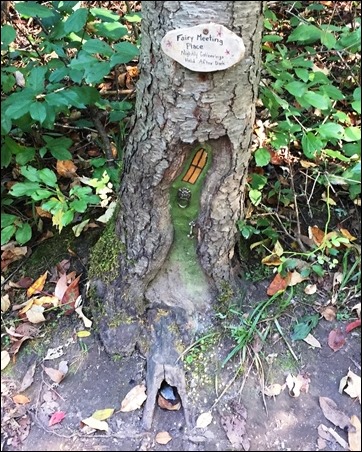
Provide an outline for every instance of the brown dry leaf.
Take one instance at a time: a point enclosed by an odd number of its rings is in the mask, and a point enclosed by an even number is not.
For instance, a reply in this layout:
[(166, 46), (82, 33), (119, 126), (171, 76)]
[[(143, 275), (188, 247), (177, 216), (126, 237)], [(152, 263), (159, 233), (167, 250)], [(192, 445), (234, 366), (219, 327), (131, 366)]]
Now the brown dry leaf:
[(320, 424), (318, 428), (318, 433), (320, 437), (330, 442), (334, 442), (334, 440), (338, 442), (344, 449), (348, 450), (348, 445), (346, 441), (333, 429), (329, 428), (322, 424)]
[(342, 394), (343, 391), (347, 393), (351, 398), (358, 398), (360, 403), (361, 403), (361, 377), (360, 377), (350, 370), (349, 370), (346, 376), (341, 379), (339, 387), (339, 392)]
[(315, 163), (303, 160), (300, 160), (300, 163), (302, 167), (307, 169), (309, 168), (319, 166)]
[(325, 235), (324, 231), (323, 231), (316, 226), (311, 226), (308, 228), (309, 238), (312, 239), (314, 243), (318, 246), (320, 246), (324, 239)]
[(93, 429), (104, 431), (108, 431), (109, 427), (106, 421), (96, 419), (92, 417), (88, 417), (90, 418), (83, 419), (81, 422), (90, 427)]
[(266, 396), (273, 397), (281, 394), (281, 393), (285, 388), (285, 384), (283, 385), (277, 384), (273, 384), (264, 388), (264, 391), (263, 391)]
[(317, 292), (317, 285), (315, 284), (310, 284), (306, 286), (304, 290), (304, 293), (308, 295), (311, 295)]
[(1, 352), (1, 370), (5, 369), (10, 362), (11, 359), (10, 356), (9, 352), (5, 350), (4, 350), (2, 351)]
[(213, 417), (211, 412), (209, 411), (207, 412), (201, 413), (198, 417), (196, 423), (196, 428), (206, 428), (212, 421)]
[(30, 402), (30, 400), (27, 396), (20, 394), (16, 394), (18, 395), (13, 396), (13, 401), (18, 404), (26, 404)]
[(9, 282), (10, 287), (18, 288), (27, 289), (30, 287), (33, 282), (33, 278), (29, 277), (22, 277), (16, 282)]
[(5, 270), (7, 266), (16, 261), (21, 259), (26, 255), (27, 255), (29, 248), (26, 246), (18, 247), (14, 247), (15, 242), (9, 242), (9, 243), (1, 247), (1, 249), (3, 252), (1, 256), (1, 270)]
[(294, 398), (299, 397), (302, 392), (308, 393), (309, 389), (310, 377), (309, 379), (308, 375), (299, 374), (295, 376), (291, 374), (287, 374), (289, 375), (286, 378), (286, 384), (289, 390), (289, 395)]
[(58, 384), (64, 379), (65, 375), (64, 373), (57, 369), (47, 367), (43, 366), (43, 368), (45, 372), (50, 378), (54, 383)]
[(231, 415), (221, 415), (221, 423), (229, 440), (235, 449), (242, 448), (246, 451), (249, 451), (250, 447), (250, 442), (247, 436), (246, 429), (246, 424), (247, 412), (244, 406), (239, 403), (235, 401), (230, 402), (230, 407)]
[(28, 336), (23, 336), (22, 338), (16, 341), (14, 341), (9, 350), (9, 352), (11, 355), (15, 355), (19, 350), (21, 346), (23, 343), (24, 342), (29, 339), (32, 339), (32, 337)]
[(81, 276), (80, 274), (77, 278), (72, 281), (66, 290), (61, 300), (61, 305), (63, 309), (65, 309), (64, 313), (65, 315), (69, 315), (73, 313), (75, 309), (75, 303), (80, 294), (79, 285), (79, 281)]
[(76, 172), (77, 168), (75, 164), (74, 164), (72, 160), (58, 160), (56, 166), (56, 170), (59, 175), (66, 178), (70, 178), (72, 179), (77, 176)]
[(278, 292), (281, 292), (285, 290), (288, 286), (289, 280), (289, 275), (285, 278), (283, 278), (278, 272), (267, 289), (267, 293), (270, 297)]
[(19, 392), (20, 391), (21, 392), (25, 391), (28, 387), (30, 387), (33, 382), (34, 378), (35, 371), (36, 367), (36, 362), (34, 362), (28, 369), (26, 373), (23, 378)]
[(67, 289), (68, 288), (67, 277), (66, 273), (63, 273), (60, 277), (56, 284), (54, 291), (54, 295), (60, 300), (62, 300), (63, 297), (65, 292)]
[(51, 219), (52, 218), (52, 214), (50, 212), (43, 210), (40, 206), (36, 206), (35, 208), (38, 216), (43, 218), (47, 218)]
[(361, 318), (361, 303), (358, 303), (350, 309), (353, 311), (353, 310), (357, 310), (356, 311), (358, 318)]
[(313, 347), (317, 348), (321, 348), (321, 345), (319, 341), (310, 333), (303, 339), (307, 344), (308, 344), (312, 346)]
[(57, 307), (58, 306), (60, 302), (58, 298), (55, 296), (45, 296), (41, 297), (35, 297), (34, 300), (34, 305), (43, 306), (46, 308), (55, 307)]
[(43, 290), (45, 284), (46, 278), (47, 280), (48, 271), (47, 271), (42, 275), (28, 288), (27, 292), (27, 296), (30, 297), (35, 293), (37, 293)]
[(43, 313), (45, 309), (43, 306), (35, 305), (34, 305), (26, 312), (26, 316), (29, 321), (30, 322), (35, 324), (40, 323), (46, 321), (45, 317), (44, 317)]
[[(32, 298), (26, 302), (25, 306), (19, 311), (19, 315), (26, 313), (32, 307), (34, 303), (35, 297)], [(13, 310), (15, 310), (19, 307), (16, 305), (14, 305)]]
[(357, 238), (350, 234), (348, 230), (343, 228), (338, 229), (340, 230), (341, 234), (351, 242), (357, 240)]
[(280, 258), (277, 254), (271, 254), (271, 255), (264, 257), (261, 262), (262, 262), (262, 264), (270, 266), (278, 266), (282, 264), (282, 262)]
[(5, 294), (4, 296), (1, 296), (1, 312), (4, 313), (9, 309), (11, 303), (10, 302), (9, 294)]
[(360, 451), (361, 449), (361, 423), (358, 417), (354, 415), (352, 415), (351, 420), (351, 424), (355, 427), (356, 431), (354, 432), (348, 432), (348, 438), (349, 446), (351, 451)]
[(345, 342), (345, 337), (343, 331), (339, 328), (337, 328), (331, 331), (330, 332), (328, 338), (328, 344), (331, 349), (335, 352), (341, 349), (344, 345), (346, 341)]
[(323, 397), (319, 396), (319, 403), (323, 413), (326, 418), (335, 425), (339, 427), (345, 431), (350, 432), (348, 431), (354, 432), (356, 431), (355, 427), (351, 423), (349, 417), (344, 413), (338, 409), (337, 404), (331, 399), (327, 397)]
[(169, 443), (172, 439), (172, 438), (168, 432), (167, 431), (164, 431), (160, 432), (156, 435), (155, 440), (158, 444), (160, 444), (164, 445)]
[(298, 284), (307, 279), (309, 278), (303, 278), (300, 273), (296, 271), (292, 271), (291, 273), (290, 271), (290, 277), (288, 286), (293, 286)]
[(319, 310), (320, 314), (328, 321), (334, 321), (336, 317), (337, 312), (337, 308), (336, 307), (331, 305), (326, 305), (328, 306), (323, 307)]
[(140, 408), (147, 397), (146, 392), (146, 387), (144, 384), (140, 384), (131, 389), (127, 394), (121, 403), (120, 412), (128, 412), (136, 410)]

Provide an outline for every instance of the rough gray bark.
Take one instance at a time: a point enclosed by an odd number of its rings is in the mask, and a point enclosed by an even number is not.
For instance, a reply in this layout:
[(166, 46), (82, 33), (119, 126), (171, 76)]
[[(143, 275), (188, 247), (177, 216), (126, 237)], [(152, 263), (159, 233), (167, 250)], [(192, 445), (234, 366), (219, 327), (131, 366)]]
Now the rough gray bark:
[[(187, 413), (184, 377), (177, 360), (176, 341), (189, 345), (191, 336), (199, 326), (198, 317), (202, 318), (201, 325), (205, 325), (207, 309), (211, 306), (217, 292), (224, 283), (234, 286), (238, 275), (238, 268), (234, 253), (237, 233), (236, 223), (243, 215), (244, 192), (259, 76), (262, 17), (262, 1), (230, 1), (220, 2), (198, 1), (149, 1), (142, 4), (142, 45), (140, 61), (140, 77), (137, 87), (136, 113), (127, 146), (120, 195), (120, 211), (117, 220), (117, 233), (126, 251), (121, 254), (119, 276), (111, 283), (103, 284), (98, 282), (98, 297), (102, 298), (105, 309), (101, 320), (100, 333), (108, 351), (115, 353), (131, 352), (136, 341), (148, 357), (147, 392), (153, 396), (147, 400), (143, 423), (150, 428), (156, 393), (163, 378), (177, 386), (183, 400), (185, 418)], [(193, 291), (186, 291), (168, 259), (173, 239), (173, 228), (170, 211), (170, 187), (195, 145), (207, 143), (213, 150), (212, 166), (207, 172), (202, 191), (196, 227), (197, 243), (197, 255), (205, 276), (205, 281), (200, 281), (201, 289), (196, 297), (197, 288)], [(243, 38), (246, 49), (244, 59), (229, 69), (217, 72), (201, 73), (190, 71), (164, 54), (160, 45), (162, 37), (170, 30), (211, 22), (222, 24)], [(118, 326), (109, 326), (119, 312), (125, 315)]]

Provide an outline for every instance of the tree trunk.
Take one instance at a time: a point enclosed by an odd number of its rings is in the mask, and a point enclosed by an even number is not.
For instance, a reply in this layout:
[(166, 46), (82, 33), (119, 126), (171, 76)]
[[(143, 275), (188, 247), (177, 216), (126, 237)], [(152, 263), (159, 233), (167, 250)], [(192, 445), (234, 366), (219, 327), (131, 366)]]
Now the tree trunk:
[[(242, 218), (245, 185), (259, 76), (262, 21), (262, 2), (150, 1), (142, 4), (142, 45), (140, 61), (140, 77), (137, 87), (136, 113), (126, 149), (120, 196), (120, 208), (116, 223), (117, 236), (122, 243), (117, 276), (111, 281), (95, 281), (99, 295), (105, 305), (99, 331), (108, 351), (115, 353), (128, 353), (136, 343), (148, 357), (148, 396), (144, 418), (145, 426), (150, 427), (156, 394), (162, 379), (178, 388), (187, 419), (186, 391), (178, 357), (177, 337), (187, 345), (195, 332), (207, 324), (209, 311), (219, 292), (226, 288), (240, 288), (238, 259), (234, 252), (237, 236), (236, 221)], [(170, 30), (208, 23), (219, 23), (243, 38), (245, 49), (244, 59), (228, 69), (211, 72), (191, 71), (169, 57), (161, 49), (161, 40)], [(197, 158), (206, 162), (196, 183), (190, 180), (191, 166)], [(191, 199), (181, 199), (185, 192)], [(114, 325), (116, 315), (120, 323)]]

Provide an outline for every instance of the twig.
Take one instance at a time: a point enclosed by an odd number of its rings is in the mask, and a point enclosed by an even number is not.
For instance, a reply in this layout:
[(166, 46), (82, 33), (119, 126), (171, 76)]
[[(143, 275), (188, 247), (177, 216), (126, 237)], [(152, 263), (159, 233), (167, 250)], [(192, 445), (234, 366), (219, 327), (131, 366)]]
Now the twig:
[[(137, 27), (134, 22), (131, 22), (132, 29), (136, 40), (138, 39), (139, 35), (137, 28)], [(130, 14), (132, 13), (131, 7), (130, 6), (129, 1), (125, 1), (126, 6), (127, 10), (127, 13)]]
[(90, 105), (89, 110), (91, 114), (91, 117), (103, 144), (103, 150), (108, 161), (108, 165), (112, 167), (114, 158), (112, 152), (111, 144), (107, 134), (102, 123), (100, 119), (100, 113), (98, 109)]
[(301, 240), (301, 229), (299, 213), (297, 197), (295, 188), (294, 179), (294, 175), (293, 170), (290, 164), (289, 165), (291, 185), (291, 186), (293, 193), (295, 211), (297, 223), (297, 242), (303, 252), (306, 252), (306, 247), (305, 249), (304, 245)]

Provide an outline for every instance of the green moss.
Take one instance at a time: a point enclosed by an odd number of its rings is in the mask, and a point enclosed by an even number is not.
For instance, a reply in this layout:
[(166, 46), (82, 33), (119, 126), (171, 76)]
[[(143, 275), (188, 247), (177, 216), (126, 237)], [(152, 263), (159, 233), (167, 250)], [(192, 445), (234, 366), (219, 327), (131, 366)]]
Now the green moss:
[(125, 247), (118, 237), (115, 230), (115, 221), (116, 215), (108, 222), (106, 227), (101, 236), (93, 248), (90, 255), (88, 275), (90, 279), (94, 278), (97, 279), (99, 278), (106, 282), (109, 282), (115, 279), (119, 273), (119, 258), (120, 254), (125, 252)]

